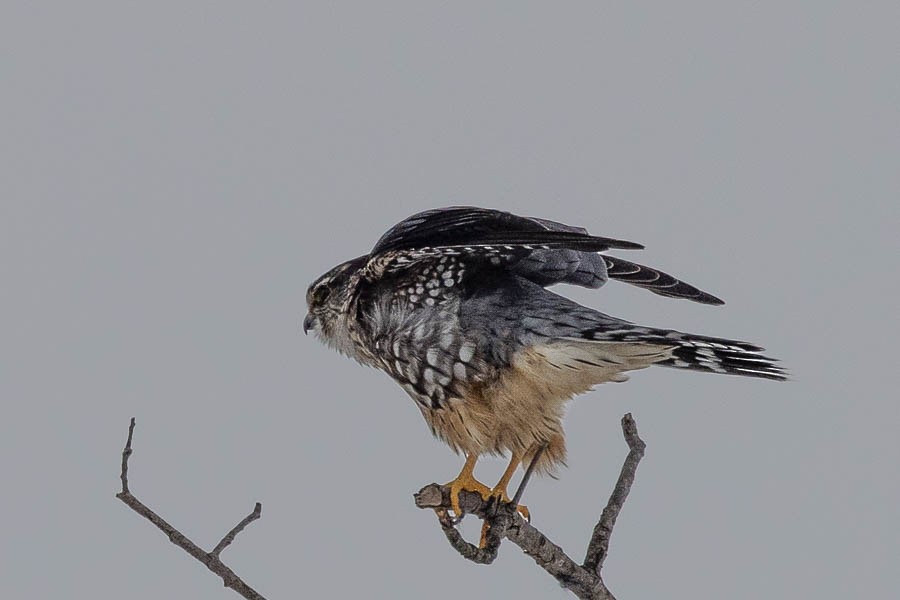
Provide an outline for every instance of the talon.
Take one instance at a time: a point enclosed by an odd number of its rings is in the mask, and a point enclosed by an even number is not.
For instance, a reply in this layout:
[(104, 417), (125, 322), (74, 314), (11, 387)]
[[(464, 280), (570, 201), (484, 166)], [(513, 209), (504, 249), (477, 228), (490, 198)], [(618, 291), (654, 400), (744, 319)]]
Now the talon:
[(457, 519), (449, 513), (449, 511), (443, 508), (436, 508), (435, 511), (437, 517), (441, 525), (446, 528), (453, 527), (458, 523), (458, 519)]
[(517, 511), (522, 517), (526, 522), (531, 523), (531, 517), (529, 509), (524, 505), (517, 505), (516, 508)]
[(476, 480), (472, 477), (462, 479), (458, 478), (448, 483), (450, 487), (450, 494), (451, 508), (457, 518), (462, 518), (464, 512), (460, 506), (459, 494), (464, 491), (467, 491), (479, 493), (485, 501), (491, 496), (491, 490)]
[[(511, 504), (512, 502), (505, 489), (494, 488), (491, 492), (491, 498), (495, 498), (498, 504)], [(516, 511), (527, 521), (530, 522), (531, 518), (529, 508), (525, 505), (519, 504), (515, 506)]]
[(459, 475), (453, 480), (445, 485), (450, 486), (450, 496), (451, 508), (457, 519), (461, 519), (464, 513), (460, 507), (459, 494), (463, 491), (467, 491), (479, 493), (485, 501), (491, 496), (492, 490), (485, 485), (475, 479), (473, 473), (474, 467), (478, 457), (474, 455), (469, 455)]

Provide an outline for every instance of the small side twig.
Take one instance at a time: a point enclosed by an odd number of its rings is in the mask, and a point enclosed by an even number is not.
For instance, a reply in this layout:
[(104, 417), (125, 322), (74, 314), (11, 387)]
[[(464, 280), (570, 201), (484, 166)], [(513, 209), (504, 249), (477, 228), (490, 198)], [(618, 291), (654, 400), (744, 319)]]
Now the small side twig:
[(218, 557), (225, 548), (232, 543), (237, 535), (248, 525), (252, 522), (260, 518), (262, 507), (261, 503), (257, 502), (252, 512), (235, 526), (231, 531), (229, 531), (210, 553), (214, 556)]
[(523, 519), (515, 509), (535, 463), (533, 459), (512, 501), (498, 507), (492, 500), (485, 501), (478, 493), (465, 491), (460, 494), (460, 506), (465, 513), (472, 514), (486, 522), (488, 529), (485, 548), (480, 548), (464, 540), (447, 513), (451, 505), (449, 487), (436, 484), (427, 485), (414, 495), (417, 507), (433, 509), (437, 512), (442, 529), (451, 545), (465, 558), (481, 564), (490, 564), (496, 557), (502, 539), (507, 539), (518, 546), (542, 568), (579, 598), (586, 600), (614, 600), (614, 596), (605, 585), (600, 574), (603, 563), (608, 552), (609, 540), (617, 518), (633, 484), (637, 466), (644, 454), (645, 445), (638, 435), (636, 425), (631, 415), (627, 413), (622, 420), (623, 433), (630, 450), (609, 501), (594, 529), (584, 564), (579, 565), (545, 535)]
[(129, 494), (128, 477), (128, 462), (132, 452), (132, 445), (133, 435), (136, 423), (135, 418), (131, 417), (126, 444), (122, 454), (120, 480), (121, 480), (122, 490), (121, 494)]
[(625, 439), (630, 449), (621, 470), (618, 480), (606, 506), (602, 512), (600, 519), (594, 529), (586, 554), (583, 567), (599, 575), (608, 553), (610, 540), (615, 523), (633, 484), (637, 467), (644, 455), (646, 445), (638, 435), (636, 424), (631, 414), (627, 413), (622, 419), (622, 427)]
[(195, 543), (141, 502), (130, 492), (128, 480), (128, 462), (133, 452), (132, 447), (135, 419), (131, 417), (126, 445), (123, 449), (120, 478), (123, 489), (115, 496), (133, 510), (151, 522), (167, 536), (170, 541), (202, 563), (211, 571), (222, 578), (224, 584), (248, 600), (266, 600), (263, 596), (252, 588), (220, 560), (219, 555), (249, 523), (261, 517), (261, 503), (256, 503), (254, 510), (230, 531), (225, 536), (211, 552), (206, 552)]

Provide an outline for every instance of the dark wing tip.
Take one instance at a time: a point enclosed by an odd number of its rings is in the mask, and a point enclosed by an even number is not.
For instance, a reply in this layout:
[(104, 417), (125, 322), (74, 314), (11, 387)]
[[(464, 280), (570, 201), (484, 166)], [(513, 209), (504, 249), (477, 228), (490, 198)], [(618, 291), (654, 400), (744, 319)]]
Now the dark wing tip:
[(679, 298), (709, 305), (723, 305), (724, 301), (717, 297), (701, 290), (662, 271), (615, 257), (602, 255), (605, 261), (609, 278), (622, 281), (648, 290), (664, 297)]
[(604, 238), (611, 249), (620, 249), (639, 250), (646, 249), (644, 245), (639, 243), (622, 240)]
[(725, 301), (713, 295), (706, 292), (701, 291), (700, 295), (691, 299), (696, 302), (705, 304), (709, 305), (720, 306), (725, 305)]
[(679, 281), (679, 284), (669, 290), (663, 289), (651, 290), (660, 295), (673, 298), (685, 299), (702, 304), (716, 306), (721, 306), (725, 304), (725, 301), (713, 295), (692, 286)]

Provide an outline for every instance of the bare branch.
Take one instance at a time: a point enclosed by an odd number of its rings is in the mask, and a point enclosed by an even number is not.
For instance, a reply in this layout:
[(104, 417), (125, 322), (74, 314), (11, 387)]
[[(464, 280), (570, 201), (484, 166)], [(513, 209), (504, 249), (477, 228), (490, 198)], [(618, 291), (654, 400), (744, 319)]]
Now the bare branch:
[(135, 419), (133, 416), (130, 420), (126, 444), (122, 454), (121, 469), (120, 477), (122, 486), (122, 493), (125, 494), (129, 493), (128, 480), (128, 461), (132, 453), (132, 443), (134, 430), (136, 423)]
[(536, 459), (532, 460), (513, 501), (498, 506), (493, 499), (485, 500), (478, 493), (465, 491), (460, 494), (460, 505), (464, 513), (472, 514), (484, 521), (487, 532), (485, 548), (480, 548), (466, 541), (456, 528), (447, 511), (451, 507), (449, 487), (436, 484), (427, 485), (414, 495), (416, 505), (420, 508), (430, 508), (435, 510), (444, 533), (451, 545), (465, 558), (481, 564), (490, 564), (496, 558), (501, 541), (506, 538), (518, 546), (563, 586), (583, 600), (614, 600), (614, 596), (605, 585), (600, 575), (603, 562), (608, 552), (609, 540), (617, 518), (633, 483), (637, 466), (644, 454), (645, 445), (638, 435), (636, 425), (631, 415), (627, 413), (622, 420), (623, 433), (630, 449), (611, 497), (594, 530), (584, 565), (578, 564), (544, 534), (522, 518), (515, 509)]
[(133, 452), (132, 445), (135, 419), (131, 418), (126, 444), (122, 454), (121, 475), (122, 491), (115, 495), (133, 510), (151, 522), (167, 536), (170, 541), (202, 563), (211, 571), (222, 578), (225, 586), (230, 588), (248, 600), (265, 600), (265, 598), (248, 585), (219, 559), (219, 555), (247, 525), (261, 516), (261, 503), (256, 503), (254, 511), (234, 527), (219, 543), (212, 552), (208, 553), (145, 505), (130, 493), (128, 482), (128, 462)]
[[(520, 516), (511, 502), (498, 506), (491, 500), (485, 500), (476, 492), (462, 491), (460, 495), (460, 505), (465, 513), (474, 515), (490, 524), (486, 548), (480, 548), (464, 540), (449, 519), (441, 521), (442, 529), (453, 547), (465, 558), (481, 564), (490, 564), (496, 556), (499, 541), (504, 538), (516, 544), (540, 566), (580, 598), (591, 599), (609, 599), (613, 598), (599, 578), (584, 569), (565, 554), (563, 550)], [(450, 507), (450, 490), (448, 486), (429, 484), (415, 494), (415, 502), (418, 507), (435, 509), (440, 518)]]
[(214, 556), (218, 557), (225, 548), (232, 543), (237, 535), (248, 525), (252, 522), (260, 518), (262, 507), (261, 503), (257, 502), (252, 512), (235, 526), (232, 530), (228, 532), (224, 538), (217, 544), (210, 554)]
[[(496, 559), (502, 540), (507, 539), (518, 546), (563, 586), (583, 600), (616, 600), (602, 580), (601, 570), (609, 549), (610, 538), (618, 516), (634, 482), (637, 467), (644, 454), (645, 445), (638, 434), (636, 425), (631, 415), (627, 413), (622, 420), (623, 433), (630, 450), (608, 503), (594, 529), (583, 564), (579, 565), (545, 535), (523, 519), (516, 509), (543, 448), (533, 458), (512, 500), (506, 503), (498, 503), (496, 498), (485, 500), (478, 493), (463, 491), (460, 495), (460, 505), (464, 513), (472, 514), (484, 521), (484, 547), (478, 547), (465, 540), (456, 528), (459, 519), (450, 518), (450, 487), (433, 484), (424, 487), (414, 496), (417, 507), (434, 509), (447, 540), (464, 558), (480, 564), (490, 564)], [(122, 490), (116, 496), (133, 510), (151, 522), (174, 543), (222, 578), (225, 585), (249, 600), (265, 600), (262, 596), (248, 585), (220, 560), (220, 555), (249, 524), (261, 517), (262, 504), (256, 503), (253, 511), (226, 534), (210, 553), (205, 551), (132, 495), (129, 489), (128, 464), (131, 456), (135, 421), (131, 418), (126, 445), (122, 452), (121, 475)]]
[[(446, 509), (440, 508), (435, 510), (443, 532), (451, 545), (463, 557), (478, 564), (490, 564), (496, 559), (502, 538), (497, 535), (497, 530), (488, 530), (486, 537), (486, 545), (482, 548), (467, 542), (455, 526), (455, 521), (451, 519)], [(442, 490), (436, 489), (439, 494)]]
[(619, 513), (629, 493), (635, 478), (637, 466), (645, 454), (645, 444), (638, 435), (636, 424), (631, 414), (627, 413), (622, 419), (622, 427), (624, 436), (630, 450), (621, 470), (618, 480), (606, 506), (602, 512), (600, 519), (593, 531), (592, 537), (587, 550), (583, 567), (599, 576), (604, 562), (607, 556), (611, 535)]

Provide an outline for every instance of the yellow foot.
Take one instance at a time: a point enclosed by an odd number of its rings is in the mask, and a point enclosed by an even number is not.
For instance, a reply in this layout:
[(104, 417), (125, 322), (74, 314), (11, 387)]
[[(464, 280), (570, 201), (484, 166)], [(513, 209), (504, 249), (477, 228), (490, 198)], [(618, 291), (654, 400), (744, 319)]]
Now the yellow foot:
[(461, 473), (457, 478), (452, 481), (445, 484), (450, 487), (450, 495), (451, 507), (457, 519), (463, 517), (463, 512), (460, 507), (459, 496), (460, 492), (465, 491), (475, 492), (480, 494), (484, 500), (488, 499), (492, 492), (490, 488), (478, 481), (469, 473)]
[(530, 523), (531, 519), (530, 512), (526, 505), (517, 505), (516, 509), (519, 513), (526, 521)]

